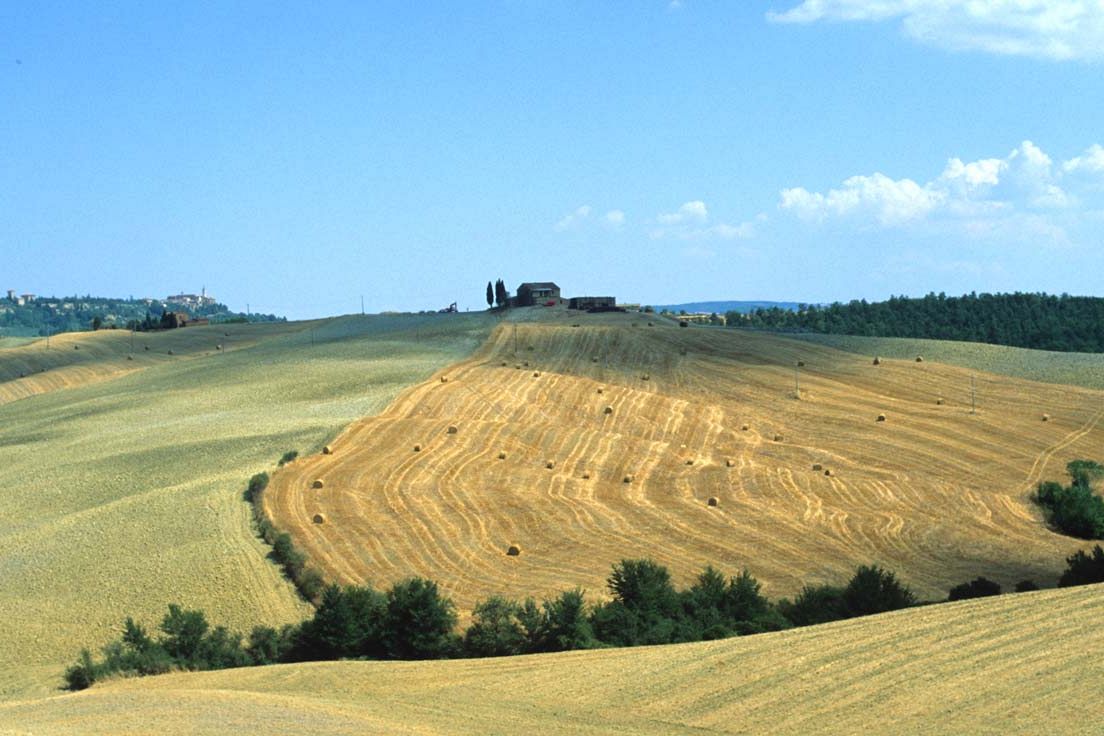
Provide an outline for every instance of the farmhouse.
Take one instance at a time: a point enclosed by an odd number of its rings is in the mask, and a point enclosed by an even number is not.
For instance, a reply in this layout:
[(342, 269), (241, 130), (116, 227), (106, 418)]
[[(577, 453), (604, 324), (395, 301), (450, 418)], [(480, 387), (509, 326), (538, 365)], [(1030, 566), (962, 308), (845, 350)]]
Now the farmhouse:
[(550, 301), (560, 302), (561, 296), (561, 291), (559, 286), (552, 282), (527, 282), (522, 284), (517, 288), (516, 297), (511, 298), (511, 306), (532, 306), (538, 304), (544, 304)]

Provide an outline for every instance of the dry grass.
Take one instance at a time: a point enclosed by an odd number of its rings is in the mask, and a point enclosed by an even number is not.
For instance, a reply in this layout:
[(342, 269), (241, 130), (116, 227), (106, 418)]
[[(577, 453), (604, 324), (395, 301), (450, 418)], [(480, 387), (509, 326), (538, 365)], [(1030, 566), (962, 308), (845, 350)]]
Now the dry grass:
[[(356, 423), (334, 441), (335, 455), (310, 457), (275, 476), (266, 497), (270, 512), (331, 580), (384, 586), (412, 574), (437, 579), (463, 610), (491, 594), (547, 596), (577, 584), (600, 596), (611, 564), (624, 557), (651, 556), (669, 567), (683, 584), (709, 562), (733, 569), (748, 566), (772, 596), (792, 594), (805, 582), (842, 582), (858, 565), (876, 562), (894, 570), (923, 597), (944, 597), (950, 586), (983, 574), (1007, 586), (1027, 577), (1051, 585), (1077, 542), (1050, 532), (1028, 497), (1038, 479), (1061, 477), (1066, 460), (1097, 455), (1104, 442), (1101, 393), (982, 374), (977, 377), (979, 413), (969, 412), (970, 371), (936, 362), (928, 348), (926, 361), (883, 359), (875, 369), (868, 358), (769, 335), (717, 330), (630, 330), (634, 317), (610, 315), (576, 330), (553, 322), (521, 325), (518, 334), (546, 370), (538, 383), (500, 365), (513, 354), (512, 328), (500, 330), (472, 359), (449, 368), (451, 382), (428, 381), (406, 392), (381, 415)], [(317, 504), (335, 523), (316, 527), (304, 522), (303, 504)], [(526, 555), (506, 565), (500, 544), (509, 539), (525, 539)], [(792, 399), (792, 367), (799, 354), (806, 360), (800, 403)], [(331, 489), (305, 499), (306, 481), (319, 475), (333, 481)], [(446, 441), (437, 428), (462, 420), (466, 431)], [(893, 432), (871, 419), (892, 410)], [(420, 455), (408, 452), (414, 441), (424, 442)], [(677, 346), (687, 346), (690, 358), (677, 357)], [(1044, 407), (1055, 418), (1039, 422)], [(814, 462), (831, 471), (811, 472)]]
[[(440, 734), (809, 734), (1095, 734), (1104, 718), (1104, 706), (1093, 688), (1104, 676), (1104, 589), (1094, 586), (962, 602), (778, 633), (708, 643), (496, 659), (409, 663), (333, 662), (174, 675), (110, 683), (74, 695), (0, 705), (0, 731), (42, 734), (210, 734), (263, 732), (275, 735), (393, 733)], [(529, 556), (505, 560), (514, 567)]]
[[(0, 397), (0, 420), (0, 620), (0, 701), (30, 692), (53, 692), (63, 670), (84, 645), (94, 648), (117, 636), (121, 622), (128, 614), (154, 627), (171, 601), (205, 609), (213, 622), (246, 632), (256, 623), (276, 625), (299, 620), (308, 610), (254, 537), (242, 492), (249, 475), (268, 468), (287, 449), (314, 452), (351, 421), (383, 409), (406, 386), (465, 356), (485, 338), (490, 324), (482, 317), (352, 317), (314, 323), (188, 328), (135, 338), (135, 361), (127, 362), (129, 334), (109, 331), (79, 335), (81, 350), (58, 349), (75, 336), (52, 337), (49, 352), (39, 342), (0, 352)], [(49, 368), (31, 387), (17, 374), (31, 365)], [(223, 342), (225, 351), (213, 351), (215, 328)], [(308, 327), (313, 327), (317, 345), (312, 349)]]

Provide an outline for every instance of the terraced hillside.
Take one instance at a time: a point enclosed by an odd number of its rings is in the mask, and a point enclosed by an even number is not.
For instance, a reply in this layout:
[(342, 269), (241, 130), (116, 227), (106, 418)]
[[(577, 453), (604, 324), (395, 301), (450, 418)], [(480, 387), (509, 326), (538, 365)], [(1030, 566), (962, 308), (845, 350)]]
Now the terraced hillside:
[(306, 734), (416, 733), (421, 734), (724, 734), (753, 733), (798, 734), (1098, 734), (1104, 707), (1094, 688), (1104, 677), (1104, 592), (1099, 585), (933, 606), (803, 629), (707, 643), (491, 659), (409, 663), (335, 662), (164, 676), (102, 684), (84, 692), (35, 701), (0, 704), (0, 732), (47, 734), (229, 733)]
[[(858, 564), (877, 562), (894, 570), (923, 597), (944, 598), (950, 586), (982, 574), (1008, 585), (1027, 577), (1049, 585), (1077, 543), (1049, 531), (1028, 496), (1039, 478), (1060, 478), (1069, 458), (1098, 456), (1104, 444), (1104, 393), (985, 374), (976, 377), (977, 414), (971, 414), (971, 371), (930, 361), (888, 360), (874, 366), (870, 357), (768, 335), (679, 327), (638, 315), (560, 316), (533, 323), (502, 326), (478, 353), (405, 393), (383, 413), (356, 423), (333, 443), (334, 454), (302, 459), (276, 476), (266, 496), (269, 511), (333, 580), (386, 585), (407, 575), (437, 579), (465, 611), (488, 594), (546, 595), (577, 585), (600, 594), (611, 564), (624, 557), (649, 556), (668, 566), (683, 584), (709, 562), (731, 571), (747, 565), (773, 596), (793, 594), (803, 582), (843, 582)], [(795, 365), (798, 361), (801, 396), (795, 399)], [(511, 543), (522, 547), (519, 557), (505, 554)]]
[(270, 468), (285, 450), (314, 451), (351, 421), (383, 409), (403, 389), (467, 355), (485, 339), (492, 323), (483, 315), (352, 317), (307, 323), (197, 327), (135, 337), (133, 354), (128, 333), (105, 331), (65, 336), (0, 351), (0, 621), (0, 698), (55, 691), (64, 668), (82, 647), (95, 648), (116, 636), (124, 616), (155, 625), (171, 601), (204, 608), (213, 621), (245, 632), (258, 621), (276, 625), (300, 620), (309, 609), (266, 556), (268, 550), (254, 537), (242, 491), (250, 474)]

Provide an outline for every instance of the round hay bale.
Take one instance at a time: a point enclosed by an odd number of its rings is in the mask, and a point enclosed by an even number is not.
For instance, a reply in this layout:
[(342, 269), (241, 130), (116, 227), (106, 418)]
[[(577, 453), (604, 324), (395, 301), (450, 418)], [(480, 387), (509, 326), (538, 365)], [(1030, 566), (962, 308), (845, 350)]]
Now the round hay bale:
[(623, 477), (623, 483), (628, 484), (632, 482), (634, 477), (630, 474), (628, 474)]
[(598, 386), (597, 391), (598, 394), (602, 394), (604, 391), (605, 390), (601, 387), (599, 387)]
[(133, 361), (133, 355), (128, 355), (127, 358), (128, 361)]
[(597, 363), (599, 362), (599, 358), (597, 357), (592, 357), (592, 361), (593, 363)]
[(440, 378), (440, 382), (443, 383), (447, 383), (449, 379), (448, 378), (448, 377), (443, 376)]
[(416, 444), (412, 447), (414, 452), (419, 452), (422, 450), (422, 446), (420, 444)]
[(694, 465), (694, 460), (691, 458), (689, 458), (685, 460), (685, 465), (690, 466)]
[(943, 405), (944, 403), (944, 399), (941, 397), (936, 399), (936, 404), (939, 405)]
[(683, 328), (687, 328), (689, 325), (688, 321), (684, 320), (680, 320), (679, 322), (679, 326)]
[(515, 543), (508, 546), (506, 553), (509, 556), (519, 556), (521, 553), (521, 549), (520, 545)]
[(1042, 421), (1046, 422), (1050, 420), (1050, 415), (1045, 413), (1042, 416)]
[(585, 480), (590, 480), (591, 475), (589, 471), (583, 471), (581, 478)]
[(324, 487), (324, 481), (321, 479), (315, 479), (312, 484), (312, 488), (316, 489), (320, 489)]
[(873, 365), (880, 365), (881, 363), (881, 358), (876, 356), (873, 360)]
[(647, 324), (649, 327), (653, 327), (654, 326), (652, 322), (648, 322)]
[(528, 361), (524, 361), (523, 364), (525, 367), (529, 367), (529, 363)]
[(528, 351), (532, 351), (536, 349), (534, 347), (533, 345), (529, 345), (527, 348)]
[(833, 475), (832, 471), (829, 469), (825, 469), (824, 471), (824, 475), (829, 477)]
[(520, 369), (522, 368), (521, 364), (515, 364), (515, 369), (521, 370)]
[(921, 356), (917, 356), (915, 360), (918, 363), (920, 363), (924, 361), (923, 357)]
[(748, 424), (745, 424), (741, 425), (741, 431), (749, 431), (750, 428)]
[(501, 450), (498, 454), (498, 459), (501, 460), (505, 460), (507, 456), (506, 452), (502, 451)]
[(730, 468), (735, 466), (735, 462), (731, 459), (727, 459), (726, 462), (726, 467)]
[(540, 372), (538, 371), (534, 371), (533, 373), (533, 377), (536, 378), (537, 378), (540, 376)]
[(886, 415), (884, 414), (879, 414), (876, 419), (877, 422), (885, 422), (886, 420)]
[(803, 367), (805, 366), (805, 362), (801, 360), (799, 360), (796, 362), (796, 366), (799, 367)]
[(719, 499), (716, 497), (709, 497), (707, 501), (708, 506), (713, 507), (717, 507), (719, 504)]
[(553, 461), (547, 461), (545, 465), (546, 469), (554, 469), (555, 465)]
[(145, 351), (149, 351), (150, 349), (148, 345), (147, 345), (143, 347)]
[(318, 513), (313, 516), (313, 523), (318, 524), (322, 524), (325, 522), (325, 518), (323, 514)]
[(614, 410), (612, 406), (607, 405), (604, 409), (604, 414), (608, 415), (612, 414)]
[(323, 454), (326, 455), (332, 455), (333, 453), (332, 447), (329, 445), (325, 445), (322, 450)]
[(224, 332), (224, 336), (227, 337), (231, 336), (230, 335), (230, 333), (228, 332)]
[(819, 471), (823, 469), (822, 465), (818, 463), (816, 463), (812, 465), (812, 470), (815, 471)]
[(74, 350), (78, 350), (80, 349), (79, 345), (74, 345)]
[(174, 355), (174, 351), (171, 349), (167, 351), (167, 354), (171, 356)]
[(779, 434), (775, 434), (774, 437), (774, 441), (777, 442), (782, 442), (783, 440), (783, 435)]
[(501, 367), (505, 367), (508, 365), (506, 361), (502, 361), (501, 363)]
[(454, 425), (450, 425), (447, 429), (447, 433), (450, 434), (457, 434), (458, 432), (458, 427)]
[(650, 380), (650, 375), (648, 374), (643, 374), (641, 377), (642, 380), (646, 381)]

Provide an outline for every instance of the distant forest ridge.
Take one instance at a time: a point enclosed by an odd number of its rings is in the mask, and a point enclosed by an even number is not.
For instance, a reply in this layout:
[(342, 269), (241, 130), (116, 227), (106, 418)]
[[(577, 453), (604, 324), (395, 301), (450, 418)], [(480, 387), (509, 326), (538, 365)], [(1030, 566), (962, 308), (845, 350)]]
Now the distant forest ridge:
[(823, 306), (801, 305), (794, 310), (777, 307), (757, 308), (746, 314), (732, 309), (726, 313), (728, 325), (770, 330), (883, 337), (900, 337), (967, 341), (1063, 352), (1104, 352), (1104, 298), (1017, 292), (1009, 294), (970, 294), (955, 298), (933, 293), (921, 298), (893, 297), (883, 302), (854, 301)]
[(655, 305), (654, 309), (658, 312), (663, 310), (676, 313), (683, 311), (690, 313), (724, 314), (731, 312), (746, 314), (758, 309), (766, 309), (777, 308), (785, 310), (795, 310), (801, 305), (797, 302), (755, 301), (707, 301), (681, 304), (663, 305)]
[(0, 298), (0, 337), (32, 337), (98, 329), (143, 329), (159, 323), (162, 315), (166, 311), (187, 313), (190, 318), (205, 318), (213, 322), (258, 322), (283, 321), (283, 317), (267, 314), (248, 314), (233, 312), (225, 305), (214, 301), (200, 305), (185, 305), (166, 300), (130, 299), (85, 296), (51, 297), (38, 296), (28, 299)]

